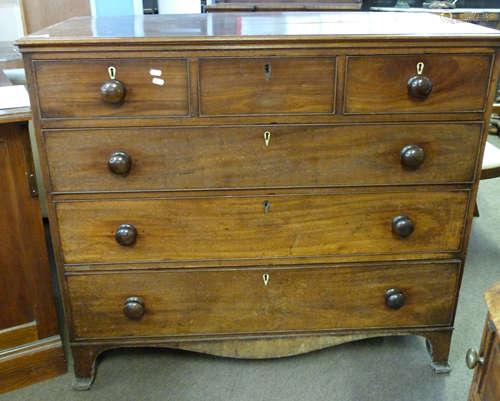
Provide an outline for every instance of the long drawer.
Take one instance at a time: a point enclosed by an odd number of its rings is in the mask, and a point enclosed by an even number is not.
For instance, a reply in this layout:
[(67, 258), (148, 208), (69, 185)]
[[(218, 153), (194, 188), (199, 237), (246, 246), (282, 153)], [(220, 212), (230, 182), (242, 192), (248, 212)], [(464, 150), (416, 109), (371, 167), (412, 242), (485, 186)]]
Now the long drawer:
[[(482, 124), (398, 124), (366, 125), (348, 126), (319, 126), (313, 125), (291, 126), (268, 126), (147, 128), (75, 130), (50, 130), (43, 132), (48, 156), (52, 191), (57, 192), (117, 191), (242, 188), (299, 187), (357, 185), (462, 183), (473, 181)], [(414, 164), (416, 154), (412, 147), (422, 152), (422, 165)], [(409, 149), (408, 159), (404, 160), (404, 149)], [(118, 152), (122, 154), (121, 158), (112, 158)]]
[[(451, 323), (460, 266), (453, 263), (421, 264), (408, 263), (399, 265), (278, 269), (241, 269), (149, 272), (73, 275), (67, 276), (75, 338), (83, 338), (209, 334), (250, 333), (339, 329), (406, 327), (444, 325)], [(386, 294), (391, 289), (396, 298), (389, 300)]]
[[(285, 258), (314, 256), (430, 252), (451, 252), (460, 250), (469, 191), (412, 191), (414, 192), (366, 193), (320, 195), (225, 196), (206, 198), (184, 198), (84, 201), (64, 201), (56, 203), (56, 209), (65, 264), (102, 262), (109, 263), (129, 262)], [(403, 215), (403, 225), (412, 226), (415, 231), (405, 237), (393, 231), (394, 219)]]
[[(421, 54), (419, 55), (393, 55), (351, 56), (347, 58), (344, 113), (351, 114), (394, 113), (424, 113), (484, 111), (492, 61), (492, 57), (488, 55), (440, 54)], [(418, 75), (430, 79), (430, 93), (419, 93), (419, 97), (415, 97), (408, 88), (409, 79)], [(419, 72), (419, 62), (421, 67)]]

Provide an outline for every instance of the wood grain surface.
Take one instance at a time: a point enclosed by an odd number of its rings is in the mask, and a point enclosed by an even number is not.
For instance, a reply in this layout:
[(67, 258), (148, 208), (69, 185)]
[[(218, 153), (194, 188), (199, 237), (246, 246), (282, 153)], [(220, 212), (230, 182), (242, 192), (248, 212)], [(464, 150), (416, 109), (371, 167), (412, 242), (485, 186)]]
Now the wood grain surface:
[(359, 10), (361, 7), (361, 1), (348, 1), (338, 2), (333, 4), (314, 2), (308, 4), (303, 2), (299, 3), (288, 2), (270, 3), (272, 2), (262, 3), (252, 3), (247, 1), (243, 3), (223, 3), (208, 5), (204, 6), (204, 10), (208, 13), (217, 12), (274, 12), (293, 11), (297, 12), (304, 11), (337, 11), (348, 10), (346, 11)]
[[(468, 192), (439, 192), (330, 195), (322, 196), (298, 196), (224, 197), (149, 200), (121, 200), (62, 202), (56, 206), (65, 263), (173, 261), (177, 260), (282, 258), (333, 255), (428, 252), (439, 251), (458, 251), (460, 247)], [(410, 216), (415, 226), (415, 232), (407, 238), (400, 238), (393, 234), (391, 226), (393, 218), (403, 214)], [(119, 246), (115, 239), (115, 232), (118, 226), (127, 223), (134, 225), (139, 233), (134, 246)], [(267, 214), (263, 204), (269, 202)]]
[[(383, 125), (329, 126), (279, 126), (275, 125), (261, 126), (171, 128), (153, 129), (52, 130), (43, 132), (49, 163), (52, 192), (129, 191), (200, 189), (298, 187), (415, 184), (441, 184), (473, 181), (480, 136), (481, 124), (388, 124)], [(423, 165), (415, 170), (405, 168), (401, 162), (400, 151), (410, 143), (424, 148), (425, 158)], [(112, 174), (107, 166), (110, 155), (116, 151), (125, 151), (133, 161), (130, 173), (125, 176)], [(268, 146), (265, 145), (264, 132), (270, 133)]]
[(499, 333), (500, 323), (500, 281), (484, 293), (488, 309), (488, 313), (479, 352), (479, 356), (484, 358), (484, 362), (477, 365), (472, 383), (469, 397), (469, 401), (495, 401), (499, 399), (500, 395), (500, 337)]
[(18, 326), (15, 326), (0, 330), (0, 351), (15, 347), (32, 342), (38, 340), (38, 337), (36, 321), (32, 321)]
[[(294, 269), (277, 269), (213, 270), (182, 272), (119, 273), (99, 275), (72, 275), (67, 278), (70, 293), (76, 338), (86, 338), (231, 333), (358, 328), (421, 326), (450, 324), (459, 266), (452, 264), (410, 264), (373, 267), (333, 267)], [(130, 320), (122, 313), (123, 303), (130, 296), (139, 296), (145, 300), (146, 312), (140, 320)], [(385, 291), (392, 287), (400, 288), (406, 295), (406, 304), (399, 310), (389, 309), (384, 302)], [(264, 285), (263, 274), (269, 274), (268, 284)]]
[(334, 113), (335, 65), (335, 57), (316, 58), (270, 57), (268, 58), (222, 58), (200, 59), (200, 115), (241, 115), (264, 114), (287, 114)]
[(7, 351), (0, 352), (0, 393), (7, 392), (48, 379), (64, 374), (67, 370), (63, 347), (59, 336), (55, 336)]
[[(345, 87), (346, 94), (344, 108), (345, 113), (372, 113), (431, 112), (436, 113), (453, 111), (455, 112), (480, 111), (484, 110), (492, 60), (491, 56), (485, 55), (455, 55), (409, 55), (399, 56), (391, 55), (348, 57)], [(408, 94), (407, 83), (409, 78), (417, 74), (416, 65), (420, 62), (424, 63), (423, 75), (429, 77), (434, 85), (432, 91), (426, 99), (415, 99)]]
[[(118, 44), (123, 45), (141, 44), (142, 50), (147, 45), (170, 44), (184, 47), (194, 44), (201, 46), (235, 44), (239, 47), (246, 44), (259, 44), (288, 43), (289, 48), (299, 41), (310, 43), (328, 43), (334, 46), (345, 47), (347, 41), (354, 43), (356, 48), (370, 41), (369, 47), (387, 47), (387, 43), (397, 44), (403, 40), (410, 42), (415, 46), (427, 45), (431, 42), (446, 42), (449, 47), (456, 46), (458, 40), (485, 41), (498, 42), (500, 35), (497, 30), (483, 27), (478, 25), (461, 23), (449, 23), (438, 15), (394, 12), (375, 13), (371, 12), (332, 12), (300, 13), (296, 12), (248, 13), (238, 13), (188, 14), (181, 17), (177, 15), (158, 15), (106, 17), (85, 17), (73, 18), (62, 23), (44, 29), (15, 42), (20, 46), (22, 51), (30, 46), (38, 46), (37, 51), (44, 51), (45, 46), (50, 47), (50, 51), (60, 51), (66, 46), (74, 51), (76, 47), (95, 44), (102, 45)], [(137, 25), (141, 26), (141, 30), (134, 29)]]
[(58, 321), (55, 308), (53, 289), (50, 279), (50, 268), (44, 228), (41, 213), (39, 199), (31, 196), (27, 175), (34, 172), (27, 121), (19, 123), (0, 124), (0, 164), (2, 165), (0, 177), (0, 192), (5, 195), (0, 199), (0, 232), (5, 233), (2, 247), (0, 249), (2, 276), (0, 283), (1, 292), (7, 301), (0, 306), (0, 330), (9, 327), (21, 325), (36, 320), (39, 338), (45, 338), (59, 333)]
[(0, 393), (14, 389), (61, 374), (66, 370), (63, 351), (60, 339), (57, 335), (59, 328), (55, 306), (44, 228), (38, 199), (31, 196), (30, 188), (28, 184), (28, 174), (34, 172), (29, 137), (26, 113), (14, 111), (12, 118), (0, 119), (0, 200), (0, 231), (2, 235), (2, 245), (0, 249), (0, 292), (2, 296), (2, 302), (0, 306)]
[(90, 3), (86, 1), (74, 0), (21, 0), (22, 6), (22, 11), (24, 15), (26, 33), (32, 33), (44, 28), (65, 20), (75, 16), (91, 16)]
[[(64, 118), (159, 116), (186, 116), (189, 112), (189, 95), (187, 61), (180, 59), (136, 59), (117, 58), (104, 60), (58, 61), (41, 61), (35, 62), (41, 116), (45, 118)], [(125, 102), (118, 104), (107, 104), (101, 98), (100, 87), (111, 78), (108, 73), (109, 66), (114, 66), (116, 70), (116, 79), (122, 82), (126, 88)], [(165, 81), (163, 85), (153, 84), (153, 78), (159, 78)], [(151, 75), (151, 69), (160, 71), (162, 76)]]
[[(104, 350), (124, 346), (165, 346), (190, 342), (240, 341), (311, 335), (395, 335), (411, 333), (425, 336), (432, 349), (433, 369), (449, 372), (448, 357), (460, 279), (468, 241), (486, 131), (500, 66), (500, 33), (474, 24), (448, 24), (439, 15), (349, 12), (343, 13), (219, 13), (181, 16), (77, 18), (18, 41), (24, 54), (45, 181), (60, 281), (79, 387), (88, 389), (94, 376), (96, 356)], [(117, 78), (130, 90), (122, 105), (103, 104), (98, 95), (111, 61), (117, 68)], [(409, 98), (407, 83), (421, 60), (433, 89), (427, 98), (418, 102)], [(165, 92), (156, 97), (149, 72), (160, 61), (178, 63), (166, 71)], [(423, 164), (413, 172), (402, 168), (399, 152), (411, 143), (416, 154), (426, 153)], [(415, 229), (406, 239), (392, 233), (393, 218), (407, 214), (406, 227)], [(115, 151), (129, 152), (133, 164), (114, 162), (118, 176), (108, 171), (108, 157)], [(404, 293), (406, 302), (398, 311), (386, 307), (385, 292), (394, 287), (397, 304)], [(309, 346), (326, 346), (326, 342), (312, 341)], [(267, 147), (263, 138), (266, 130), (271, 134)]]
[(490, 316), (490, 318), (494, 324), (497, 329), (500, 329), (500, 281), (492, 286), (485, 294), (485, 298), (488, 309)]
[(32, 293), (30, 274), (33, 268), (26, 255), (23, 227), (22, 225), (23, 203), (24, 199), (20, 193), (23, 190), (28, 191), (26, 180), (24, 187), (19, 187), (18, 180), (24, 178), (24, 165), (22, 144), (19, 139), (24, 127), (13, 124), (0, 125), (0, 170), (2, 174), (0, 181), (0, 193), (2, 193), (2, 207), (0, 207), (0, 232), (4, 233), (0, 254), (2, 278), (0, 282), (0, 291), (4, 299), (9, 301), (2, 303), (0, 317), (0, 330), (34, 321), (33, 302), (30, 297)]
[(478, 357), (483, 359), (475, 367), (468, 400), (471, 401), (495, 401), (499, 399), (500, 393), (500, 337), (499, 333), (500, 305), (500, 281), (484, 293), (488, 309), (488, 312), (478, 353)]
[(500, 338), (497, 331), (496, 337), (492, 341), (486, 361), (486, 365), (482, 368), (486, 370), (484, 376), (480, 389), (481, 401), (495, 401), (499, 399), (500, 395)]

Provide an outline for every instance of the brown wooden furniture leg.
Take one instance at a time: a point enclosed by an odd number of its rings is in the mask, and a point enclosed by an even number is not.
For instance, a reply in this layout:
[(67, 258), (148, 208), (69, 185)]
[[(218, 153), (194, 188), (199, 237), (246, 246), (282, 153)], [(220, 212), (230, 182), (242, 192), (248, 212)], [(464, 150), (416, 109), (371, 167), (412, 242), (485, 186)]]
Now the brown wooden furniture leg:
[(74, 378), (72, 386), (74, 390), (89, 390), (95, 378), (96, 366), (96, 360), (100, 353), (104, 351), (106, 347), (100, 346), (86, 345), (84, 346), (72, 346), (73, 363), (74, 367)]
[(280, 358), (309, 352), (353, 341), (376, 337), (414, 335), (425, 337), (427, 349), (432, 358), (431, 367), (436, 374), (450, 373), (451, 369), (448, 361), (452, 332), (452, 328), (436, 331), (404, 330), (396, 331), (364, 332), (356, 332), (345, 334), (335, 334), (319, 336), (309, 336), (243, 339), (233, 339), (217, 341), (204, 341), (133, 343), (125, 345), (112, 344), (98, 345), (72, 345), (74, 370), (73, 390), (89, 390), (94, 382), (96, 373), (97, 359), (101, 353), (107, 350), (125, 347), (150, 347), (179, 349), (219, 356), (232, 358), (255, 359)]
[(422, 333), (421, 335), (426, 338), (427, 349), (432, 359), (431, 366), (435, 374), (449, 373), (451, 370), (448, 360), (451, 342), (452, 333), (452, 329), (447, 329), (445, 330)]

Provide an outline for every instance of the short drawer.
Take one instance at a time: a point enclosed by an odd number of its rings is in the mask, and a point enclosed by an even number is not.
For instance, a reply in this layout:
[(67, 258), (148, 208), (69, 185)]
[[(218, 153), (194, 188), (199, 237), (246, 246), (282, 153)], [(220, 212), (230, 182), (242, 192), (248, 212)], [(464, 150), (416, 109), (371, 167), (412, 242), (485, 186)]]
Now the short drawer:
[(373, 328), (408, 327), (446, 325), (451, 323), (460, 266), (454, 263), (410, 264), (405, 265), (306, 268), (231, 269), (219, 270), (175, 271), (72, 275), (67, 277), (73, 319), (74, 337), (78, 339), (143, 336), (165, 336), (235, 334)]
[[(425, 55), (409, 55), (351, 56), (347, 58), (344, 113), (349, 114), (392, 113), (429, 113), (452, 112), (479, 112), (484, 110), (492, 61), (492, 57), (488, 55), (463, 55), (427, 54)], [(430, 79), (431, 87), (431, 92), (426, 96), (425, 84), (415, 90), (420, 97), (416, 97), (408, 88), (408, 80), (418, 74), (417, 66), (420, 62), (422, 70), (420, 75)]]
[[(63, 61), (34, 61), (37, 84), (41, 118), (65, 118), (124, 117), (185, 116), (189, 114), (188, 63), (183, 59), (164, 59), (160, 58), (146, 59), (123, 59)], [(115, 67), (115, 78), (124, 85), (123, 99), (111, 104), (109, 97), (116, 96), (117, 90), (113, 85), (107, 87), (108, 96), (106, 101), (101, 94), (102, 86), (111, 79), (109, 67)]]
[(329, 126), (246, 126), (234, 127), (138, 129), (61, 130), (45, 131), (44, 136), (48, 158), (52, 192), (84, 192), (256, 188), (367, 185), (463, 183), (473, 182), (482, 124), (388, 124), (383, 125)]
[(200, 58), (199, 74), (200, 88), (200, 114), (206, 116), (243, 115), (302, 114), (329, 114), (334, 112), (335, 79), (335, 68), (336, 62), (334, 57), (270, 57), (266, 58)]
[[(55, 204), (65, 264), (102, 262), (108, 263), (207, 260), (286, 258), (302, 258), (312, 256), (430, 252), (452, 252), (460, 249), (468, 196), (468, 191), (439, 192), (435, 191), (421, 192), (405, 192), (314, 195), (226, 196), (206, 198), (180, 198), (140, 200), (62, 201)], [(399, 216), (408, 216), (400, 224), (414, 231), (405, 238), (393, 232), (393, 220)]]

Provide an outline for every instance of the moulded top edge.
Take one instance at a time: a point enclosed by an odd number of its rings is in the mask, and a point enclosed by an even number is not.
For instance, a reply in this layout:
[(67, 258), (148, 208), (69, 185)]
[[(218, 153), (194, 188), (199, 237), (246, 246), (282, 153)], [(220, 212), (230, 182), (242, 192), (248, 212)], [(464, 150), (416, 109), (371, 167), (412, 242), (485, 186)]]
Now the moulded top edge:
[(366, 12), (259, 12), (257, 13), (230, 13), (128, 16), (112, 17), (75, 17), (24, 37), (15, 43), (21, 47), (33, 46), (101, 44), (182, 44), (239, 43), (305, 41), (333, 42), (338, 41), (395, 40), (405, 39), (414, 41), (434, 39), (453, 40), (497, 40), (500, 46), (500, 31), (428, 13)]

